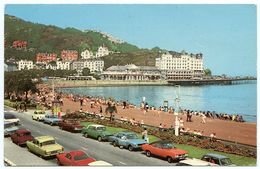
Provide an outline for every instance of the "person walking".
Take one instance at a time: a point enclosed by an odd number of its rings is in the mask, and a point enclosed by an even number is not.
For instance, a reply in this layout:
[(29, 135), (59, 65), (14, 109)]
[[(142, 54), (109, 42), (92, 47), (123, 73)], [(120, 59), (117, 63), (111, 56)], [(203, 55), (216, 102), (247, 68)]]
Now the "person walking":
[(142, 133), (142, 139), (144, 139), (148, 144), (149, 142), (148, 133), (146, 128), (144, 128), (144, 131)]

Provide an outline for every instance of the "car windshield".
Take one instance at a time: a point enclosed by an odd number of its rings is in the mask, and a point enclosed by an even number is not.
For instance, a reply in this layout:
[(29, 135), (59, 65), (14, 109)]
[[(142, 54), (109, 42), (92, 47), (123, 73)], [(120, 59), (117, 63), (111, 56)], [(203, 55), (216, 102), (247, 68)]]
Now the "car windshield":
[(41, 142), (41, 146), (43, 146), (55, 144), (55, 140), (48, 140), (50, 141), (46, 141), (42, 143)]
[(106, 129), (106, 127), (97, 127), (97, 130), (101, 131), (105, 131)]
[(164, 143), (163, 146), (163, 148), (168, 149), (170, 149), (175, 148), (173, 144), (171, 143)]
[(125, 136), (127, 137), (125, 138), (130, 139), (137, 139), (138, 138), (136, 134), (129, 134)]
[(88, 155), (84, 153), (80, 154), (79, 154), (75, 156), (74, 157), (75, 162), (76, 161), (83, 160), (88, 158)]
[(10, 114), (5, 114), (4, 117), (6, 119), (15, 119), (16, 117), (14, 115)]
[(37, 114), (45, 114), (45, 112), (34, 112)]
[(229, 158), (225, 158), (220, 160), (222, 165), (227, 166), (227, 165), (231, 165), (232, 163), (230, 159)]

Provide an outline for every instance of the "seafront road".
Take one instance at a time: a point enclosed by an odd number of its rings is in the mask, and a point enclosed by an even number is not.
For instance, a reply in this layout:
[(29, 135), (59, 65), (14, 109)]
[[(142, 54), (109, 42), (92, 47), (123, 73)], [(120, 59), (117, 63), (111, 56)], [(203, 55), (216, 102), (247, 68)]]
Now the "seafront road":
[[(85, 138), (79, 133), (72, 133), (59, 129), (58, 126), (53, 126), (32, 120), (31, 116), (33, 112), (32, 110), (23, 113), (19, 113), (9, 107), (5, 107), (5, 112), (9, 112), (15, 115), (20, 119), (21, 123), (20, 128), (25, 128), (31, 131), (33, 136), (49, 135), (55, 137), (56, 141), (64, 147), (65, 151), (76, 150), (81, 150), (85, 151), (88, 155), (98, 160), (103, 160), (108, 162), (115, 166), (172, 166), (176, 164), (172, 163), (169, 163), (165, 160), (160, 159), (152, 157), (147, 157), (141, 151), (137, 151), (131, 152), (126, 149), (121, 149), (117, 147), (113, 147), (109, 142), (99, 142), (96, 140), (89, 138)], [(44, 160), (37, 156), (33, 154), (29, 153), (26, 147), (21, 148), (16, 145), (12, 143), (10, 138), (4, 138), (4, 156), (14, 163), (18, 166), (45, 166), (56, 165), (56, 160), (54, 159)], [(38, 159), (39, 163), (35, 160)]]

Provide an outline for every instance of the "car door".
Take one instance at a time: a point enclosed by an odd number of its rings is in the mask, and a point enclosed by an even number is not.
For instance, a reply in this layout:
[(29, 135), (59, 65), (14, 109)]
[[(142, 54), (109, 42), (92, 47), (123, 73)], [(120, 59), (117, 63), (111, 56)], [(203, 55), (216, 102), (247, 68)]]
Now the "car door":
[(155, 155), (163, 157), (164, 155), (163, 156), (162, 145), (159, 143), (155, 143), (152, 147), (151, 153)]
[(15, 134), (11, 135), (11, 138), (14, 143), (17, 143), (18, 138), (17, 140), (18, 137), (18, 134), (17, 133), (13, 133)]
[(63, 163), (61, 163), (65, 166), (71, 166), (72, 164), (72, 157), (70, 153), (68, 153), (64, 156), (63, 161)]

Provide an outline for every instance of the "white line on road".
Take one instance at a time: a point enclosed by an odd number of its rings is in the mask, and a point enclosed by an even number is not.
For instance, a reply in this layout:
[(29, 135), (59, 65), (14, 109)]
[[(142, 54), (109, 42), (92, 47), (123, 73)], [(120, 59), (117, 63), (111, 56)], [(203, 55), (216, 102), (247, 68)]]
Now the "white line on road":
[(127, 164), (119, 161), (120, 164), (127, 165)]
[(87, 151), (87, 148), (83, 147), (80, 148), (85, 149), (83, 150)]

